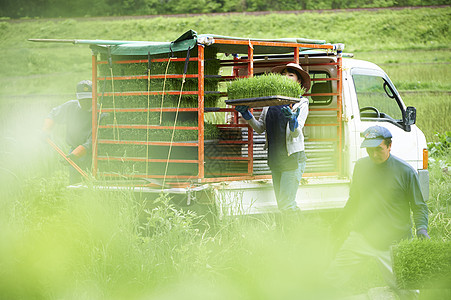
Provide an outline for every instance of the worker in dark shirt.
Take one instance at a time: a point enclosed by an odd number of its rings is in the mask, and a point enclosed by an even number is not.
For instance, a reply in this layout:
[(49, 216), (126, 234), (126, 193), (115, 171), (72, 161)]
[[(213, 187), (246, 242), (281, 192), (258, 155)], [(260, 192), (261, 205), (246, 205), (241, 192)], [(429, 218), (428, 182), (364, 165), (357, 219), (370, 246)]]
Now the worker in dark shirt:
[(412, 167), (402, 160), (390, 154), (392, 136), (389, 130), (380, 126), (372, 126), (363, 133), (365, 139), (360, 147), (367, 149), (368, 156), (358, 160), (355, 166), (348, 200), (338, 226), (347, 226), (351, 229), (349, 235), (339, 250), (327, 273), (328, 279), (338, 287), (348, 287), (355, 270), (365, 258), (375, 258), (389, 287), (399, 295), (414, 299), (417, 291), (402, 291), (397, 288), (393, 274), (390, 246), (402, 240), (412, 236), (411, 210), (416, 228), (416, 233), (419, 238), (429, 238), (427, 231), (428, 225), (428, 209), (421, 191), (417, 173)]
[[(71, 100), (63, 104), (52, 109), (44, 121), (43, 129), (44, 135), (50, 135), (55, 123), (66, 125), (66, 141), (70, 148), (69, 157), (83, 170), (91, 169), (92, 130), (92, 82), (88, 80), (83, 80), (77, 84), (77, 93), (76, 91), (77, 100)], [(81, 174), (71, 166), (69, 170), (70, 185), (81, 181)]]

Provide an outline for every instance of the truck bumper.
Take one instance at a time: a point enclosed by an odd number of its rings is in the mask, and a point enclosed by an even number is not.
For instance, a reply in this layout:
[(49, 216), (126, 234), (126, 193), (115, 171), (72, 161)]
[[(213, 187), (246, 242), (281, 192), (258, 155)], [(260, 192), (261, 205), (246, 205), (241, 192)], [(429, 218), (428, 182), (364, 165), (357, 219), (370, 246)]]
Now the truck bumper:
[[(220, 188), (215, 189), (218, 212), (222, 215), (239, 215), (269, 213), (278, 211), (277, 205), (271, 180), (265, 181), (240, 181), (223, 183)], [(301, 184), (298, 189), (296, 200), (298, 206), (302, 212), (315, 211), (319, 211), (343, 208), (349, 196), (349, 180), (343, 180), (335, 178), (322, 178), (318, 179), (312, 178), (308, 178), (305, 184)]]

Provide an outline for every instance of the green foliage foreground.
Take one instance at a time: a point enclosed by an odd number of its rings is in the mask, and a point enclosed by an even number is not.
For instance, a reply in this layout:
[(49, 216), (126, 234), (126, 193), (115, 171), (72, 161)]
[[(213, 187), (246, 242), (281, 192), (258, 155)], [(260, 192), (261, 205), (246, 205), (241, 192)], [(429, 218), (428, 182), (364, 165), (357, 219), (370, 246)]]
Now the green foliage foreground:
[[(7, 195), (3, 189), (0, 213), (0, 266), (0, 297), (6, 299), (240, 299), (287, 299), (303, 297), (311, 299), (334, 299), (333, 292), (323, 280), (322, 275), (331, 260), (336, 244), (329, 230), (335, 215), (306, 214), (288, 216), (272, 215), (214, 218), (208, 222), (202, 216), (185, 209), (176, 208), (171, 200), (164, 194), (156, 200), (156, 206), (128, 190), (120, 192), (107, 192), (90, 188), (74, 190), (66, 189), (66, 172), (61, 172), (50, 178), (32, 179)], [(451, 196), (450, 175), (437, 175), (433, 172), (433, 177), (443, 183), (432, 182), (430, 206), (431, 212), (430, 232), (433, 239), (430, 244), (440, 254), (430, 257), (416, 252), (402, 256), (401, 265), (410, 269), (412, 259), (425, 266), (434, 259), (449, 257), (449, 243), (451, 239), (451, 221), (446, 203)], [(355, 281), (355, 293), (363, 293), (371, 287), (385, 285), (377, 272), (377, 266), (370, 263), (361, 266), (361, 275)], [(430, 279), (429, 267), (417, 275)], [(420, 249), (421, 244), (414, 240), (409, 246)], [(444, 291), (432, 294), (443, 298), (448, 294)], [(432, 171), (443, 172), (434, 165)]]
[(166, 196), (161, 196), (156, 203), (160, 205), (151, 207), (129, 191), (110, 193), (90, 189), (74, 191), (64, 189), (65, 176), (59, 175), (49, 180), (39, 179), (28, 182), (22, 190), (2, 203), (0, 258), (0, 298), (7, 299), (215, 299), (248, 299), (265, 297), (276, 299), (280, 295), (285, 299), (301, 293), (314, 293), (318, 287), (320, 271), (324, 269), (328, 250), (324, 245), (327, 234), (319, 222), (293, 222), (286, 233), (276, 228), (274, 217), (268, 216), (258, 219), (217, 219), (214, 228), (202, 227), (200, 218), (193, 213), (176, 209)]

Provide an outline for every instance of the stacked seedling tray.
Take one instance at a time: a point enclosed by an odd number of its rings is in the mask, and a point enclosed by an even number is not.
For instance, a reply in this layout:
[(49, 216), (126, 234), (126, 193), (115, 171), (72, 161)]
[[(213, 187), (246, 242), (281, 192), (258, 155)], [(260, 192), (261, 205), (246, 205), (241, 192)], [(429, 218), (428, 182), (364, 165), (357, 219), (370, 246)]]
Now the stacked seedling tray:
[[(124, 178), (166, 178), (175, 180), (197, 177), (199, 172), (198, 158), (199, 154), (198, 140), (199, 134), (198, 110), (203, 108), (199, 108), (198, 77), (198, 60), (186, 61), (187, 51), (168, 54), (141, 56), (120, 56), (101, 54), (98, 65), (98, 102), (102, 113), (97, 130), (97, 173), (107, 179)], [(216, 58), (215, 48), (211, 47), (205, 50), (204, 107), (217, 107), (221, 94), (218, 90), (220, 61)], [(221, 129), (213, 124), (204, 124), (203, 131), (205, 152), (218, 154), (217, 140), (221, 138)], [(223, 170), (224, 166), (217, 162), (210, 162), (207, 159), (205, 167), (206, 172), (215, 173), (219, 170)], [(197, 48), (190, 50), (190, 57), (197, 57)], [(185, 81), (182, 77), (185, 67), (187, 62)]]

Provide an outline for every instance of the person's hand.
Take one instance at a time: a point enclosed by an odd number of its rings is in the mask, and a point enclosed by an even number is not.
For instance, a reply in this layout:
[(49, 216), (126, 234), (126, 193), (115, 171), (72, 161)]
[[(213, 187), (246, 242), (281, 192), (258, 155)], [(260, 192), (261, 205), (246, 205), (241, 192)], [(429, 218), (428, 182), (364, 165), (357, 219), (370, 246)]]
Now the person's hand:
[(300, 108), (298, 108), (294, 113), (292, 110), (289, 106), (284, 106), (286, 107), (282, 107), (281, 110), (286, 119), (290, 121), (291, 120), (297, 119), (297, 116), (298, 118), (300, 112)]
[(297, 108), (295, 112), (293, 112), (291, 108), (288, 106), (284, 106), (286, 107), (282, 107), (281, 110), (286, 119), (290, 122), (289, 123), (290, 129), (293, 133), (298, 126), (298, 121), (297, 119), (300, 113), (300, 108)]
[(426, 229), (420, 229), (418, 230), (417, 230), (416, 234), (419, 239), (430, 239), (430, 238)]
[(248, 106), (244, 106), (238, 105), (239, 106), (235, 106), (235, 110), (241, 113), (242, 117), (246, 120), (250, 120), (253, 117), (250, 111)]
[(244, 113), (249, 110), (249, 107), (247, 106), (241, 105), (237, 105), (239, 106), (235, 106), (235, 110), (241, 113)]
[(72, 151), (68, 156), (68, 158), (72, 159), (72, 160), (81, 158), (82, 157), (86, 155), (87, 151), (85, 147), (81, 145), (80, 145)]

